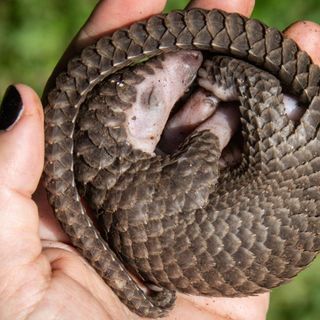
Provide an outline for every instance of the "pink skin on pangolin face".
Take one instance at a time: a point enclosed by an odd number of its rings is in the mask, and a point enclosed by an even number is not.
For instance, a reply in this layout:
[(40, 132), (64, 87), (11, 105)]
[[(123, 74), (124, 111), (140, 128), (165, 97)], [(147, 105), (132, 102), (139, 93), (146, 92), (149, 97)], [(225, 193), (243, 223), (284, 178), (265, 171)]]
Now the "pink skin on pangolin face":
[(195, 78), (203, 59), (201, 53), (197, 51), (179, 51), (181, 52), (167, 54), (161, 62), (162, 68), (157, 67), (155, 64), (147, 62), (148, 66), (154, 69), (154, 74), (146, 74), (142, 71), (145, 80), (135, 87), (137, 91), (137, 96), (136, 101), (130, 109), (126, 111), (127, 117), (127, 128), (128, 140), (134, 147), (138, 147), (144, 151), (150, 153), (154, 151), (173, 107), (177, 101), (186, 91)]

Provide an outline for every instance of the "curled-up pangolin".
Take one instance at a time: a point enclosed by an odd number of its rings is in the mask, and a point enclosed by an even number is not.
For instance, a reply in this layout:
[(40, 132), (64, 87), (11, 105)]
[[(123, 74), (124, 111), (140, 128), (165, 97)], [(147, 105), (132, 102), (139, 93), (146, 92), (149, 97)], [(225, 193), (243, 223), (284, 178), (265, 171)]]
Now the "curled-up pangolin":
[[(99, 40), (70, 61), (66, 71), (57, 77), (55, 88), (50, 92), (46, 109), (46, 187), (56, 215), (72, 242), (126, 305), (141, 316), (160, 317), (173, 305), (176, 291), (198, 295), (235, 297), (257, 294), (287, 282), (314, 259), (320, 247), (320, 171), (320, 109), (319, 88), (320, 70), (292, 40), (284, 38), (280, 32), (257, 21), (216, 10), (209, 11), (194, 9), (152, 17)], [(153, 291), (147, 294), (134, 281), (128, 270), (143, 280)], [(95, 214), (94, 223), (83, 208), (82, 196)], [(230, 143), (230, 133), (235, 133)]]

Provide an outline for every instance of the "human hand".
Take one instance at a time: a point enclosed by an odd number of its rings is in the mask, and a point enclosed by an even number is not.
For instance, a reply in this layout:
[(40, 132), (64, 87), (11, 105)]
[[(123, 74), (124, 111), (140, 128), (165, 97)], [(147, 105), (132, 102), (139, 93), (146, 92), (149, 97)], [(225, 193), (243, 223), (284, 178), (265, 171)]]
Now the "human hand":
[[(11, 130), (0, 134), (0, 222), (3, 230), (0, 235), (0, 256), (2, 260), (0, 268), (0, 319), (69, 319), (75, 317), (79, 319), (112, 319), (139, 318), (126, 308), (93, 270), (68, 243), (68, 239), (57, 224), (46, 201), (43, 189), (39, 188), (35, 198), (37, 205), (30, 199), (38, 183), (43, 164), (43, 116), (40, 100), (30, 88), (22, 85), (16, 85), (22, 99), (23, 112), (21, 117)], [(117, 28), (161, 11), (166, 1), (121, 0), (123, 1), (101, 1), (85, 26), (71, 44), (58, 67), (59, 71), (69, 57), (96, 38)], [(238, 299), (196, 297), (179, 294), (175, 308), (170, 313), (167, 319), (253, 319), (265, 319), (268, 302), (268, 295)], [(313, 58), (315, 62), (319, 62), (317, 54), (319, 43), (319, 26), (312, 23), (296, 23), (285, 32), (297, 41)], [(249, 16), (253, 7), (253, 1), (229, 1), (226, 6), (225, 1), (192, 1), (192, 6), (211, 8), (215, 7), (230, 11), (237, 11)], [(4, 124), (2, 109), (12, 108), (12, 100), (9, 104), (6, 100), (0, 110), (0, 127)], [(129, 14), (122, 16), (124, 6)], [(306, 41), (306, 32), (311, 40)]]

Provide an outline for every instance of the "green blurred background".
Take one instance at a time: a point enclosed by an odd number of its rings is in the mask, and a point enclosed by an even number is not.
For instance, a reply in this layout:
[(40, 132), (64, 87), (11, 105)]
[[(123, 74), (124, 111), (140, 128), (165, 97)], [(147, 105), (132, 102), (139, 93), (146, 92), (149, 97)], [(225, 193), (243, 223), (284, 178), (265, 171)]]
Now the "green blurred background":
[[(97, 1), (91, 0), (57, 0), (53, 1), (33, 0), (0, 0), (0, 96), (2, 96), (6, 87), (11, 83), (22, 82), (30, 84), (40, 95), (46, 81), (66, 46), (87, 18)], [(267, 320), (315, 320), (320, 319), (320, 276), (318, 272), (320, 265), (320, 259), (317, 259), (311, 266), (291, 283), (273, 291), (271, 298), (271, 304)], [(256, 0), (256, 6), (253, 16), (262, 20), (269, 25), (282, 29), (296, 20), (305, 19), (320, 23), (320, 0)], [(183, 8), (188, 1), (184, 0), (168, 0), (167, 10)]]

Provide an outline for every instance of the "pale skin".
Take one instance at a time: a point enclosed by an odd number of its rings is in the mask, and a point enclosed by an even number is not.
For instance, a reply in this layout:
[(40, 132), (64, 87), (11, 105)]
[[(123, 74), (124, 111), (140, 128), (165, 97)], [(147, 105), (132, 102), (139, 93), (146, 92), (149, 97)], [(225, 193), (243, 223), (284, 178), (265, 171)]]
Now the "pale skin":
[[(81, 257), (70, 244), (68, 238), (60, 228), (47, 203), (42, 187), (38, 187), (36, 194), (31, 198), (38, 186), (43, 167), (44, 150), (43, 115), (40, 99), (31, 88), (21, 84), (16, 86), (22, 97), (24, 109), (23, 115), (18, 122), (10, 131), (0, 133), (0, 223), (1, 227), (0, 240), (0, 319), (94, 319), (98, 320), (139, 319), (125, 307), (96, 273)], [(162, 11), (167, 1), (124, 0), (110, 1), (106, 0), (100, 2), (87, 22), (72, 42), (58, 67), (59, 70), (69, 56), (98, 37), (120, 27)], [(178, 294), (176, 305), (166, 319), (212, 319), (216, 320), (229, 319), (265, 320), (268, 307), (269, 295), (264, 294), (255, 297), (236, 299), (195, 297)], [(286, 35), (297, 41), (304, 50), (308, 52), (316, 63), (320, 63), (319, 49), (320, 45), (320, 26), (312, 22), (297, 22), (285, 30)], [(254, 7), (254, 0), (197, 0), (190, 3), (189, 7), (218, 8), (228, 11), (237, 11), (249, 17)]]

